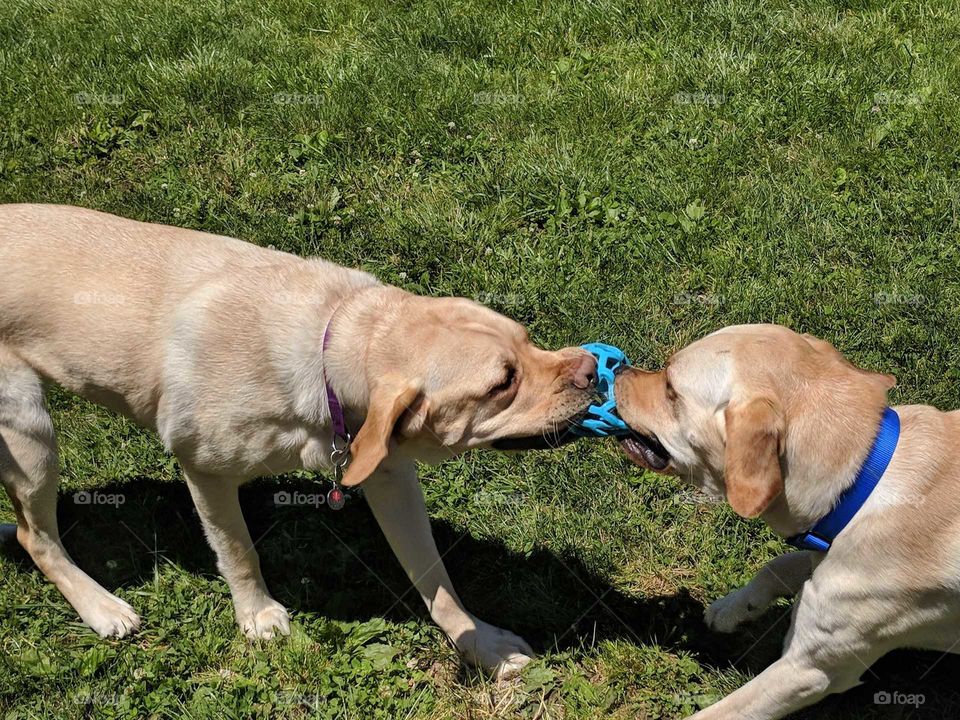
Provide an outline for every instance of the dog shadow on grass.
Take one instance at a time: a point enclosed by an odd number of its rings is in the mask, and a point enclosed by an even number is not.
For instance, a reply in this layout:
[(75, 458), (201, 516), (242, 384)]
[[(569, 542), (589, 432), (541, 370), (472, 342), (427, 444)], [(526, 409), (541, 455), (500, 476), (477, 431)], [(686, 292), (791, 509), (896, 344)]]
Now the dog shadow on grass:
[[(779, 657), (790, 614), (788, 605), (776, 606), (758, 621), (732, 635), (713, 634), (702, 622), (704, 606), (685, 589), (671, 595), (637, 598), (622, 593), (576, 559), (562, 558), (544, 549), (521, 555), (495, 541), (477, 538), (442, 520), (433, 520), (433, 534), (455, 586), (470, 610), (483, 619), (519, 633), (538, 651), (577, 649), (589, 654), (593, 645), (612, 640), (691, 654), (707, 666), (756, 674)], [(423, 603), (404, 574), (364, 501), (354, 497), (341, 511), (333, 511), (316, 498), (326, 489), (309, 481), (259, 481), (241, 488), (241, 501), (267, 584), (275, 598), (293, 611), (315, 612), (337, 620), (350, 621), (383, 617), (397, 621), (428, 617)], [(107, 587), (139, 586), (152, 577), (158, 563), (172, 562), (191, 573), (217, 575), (213, 552), (206, 541), (186, 485), (144, 479), (82, 493), (62, 493), (57, 508), (64, 545), (82, 568)], [(898, 650), (864, 673), (864, 686), (821, 703), (813, 717), (879, 717), (907, 717), (911, 708), (879, 706), (874, 700), (877, 693), (922, 695), (924, 716), (938, 716), (937, 707), (954, 717), (960, 703), (957, 693), (946, 693), (960, 669), (960, 657)], [(24, 571), (30, 571), (30, 561), (21, 551), (4, 549), (19, 556)]]

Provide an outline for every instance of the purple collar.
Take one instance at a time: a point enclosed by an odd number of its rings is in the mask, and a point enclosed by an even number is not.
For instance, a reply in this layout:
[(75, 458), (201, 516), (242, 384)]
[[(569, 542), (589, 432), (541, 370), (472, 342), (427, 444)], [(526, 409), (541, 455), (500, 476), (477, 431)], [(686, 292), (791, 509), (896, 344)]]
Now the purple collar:
[(346, 429), (345, 416), (341, 405), (330, 383), (326, 370), (326, 354), (331, 333), (332, 322), (338, 308), (335, 308), (328, 321), (323, 337), (322, 350), (324, 355), (323, 362), (323, 372), (328, 408), (334, 433), (334, 446), (338, 448), (338, 440), (349, 444), (350, 436)]

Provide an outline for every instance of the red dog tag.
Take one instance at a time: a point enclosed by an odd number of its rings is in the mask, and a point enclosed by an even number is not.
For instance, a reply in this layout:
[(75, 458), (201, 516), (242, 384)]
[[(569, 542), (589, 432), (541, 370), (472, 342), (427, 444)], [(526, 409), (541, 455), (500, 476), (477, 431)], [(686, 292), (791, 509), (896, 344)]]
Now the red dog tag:
[(327, 505), (333, 510), (339, 510), (343, 508), (345, 504), (345, 496), (342, 490), (338, 487), (335, 487), (327, 492), (326, 499)]

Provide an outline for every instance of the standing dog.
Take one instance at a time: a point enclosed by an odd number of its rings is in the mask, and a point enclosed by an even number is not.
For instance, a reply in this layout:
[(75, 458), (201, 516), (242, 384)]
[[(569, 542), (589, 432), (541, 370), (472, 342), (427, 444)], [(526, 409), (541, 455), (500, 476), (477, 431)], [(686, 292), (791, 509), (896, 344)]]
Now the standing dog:
[(326, 383), (344, 409), (348, 426), (357, 430), (343, 485), (363, 484), (365, 496), (392, 549), (437, 622), (469, 662), (505, 675), (520, 669), (533, 653), (522, 639), (468, 614), (455, 592), (434, 543), (413, 460), (436, 461), (473, 448), (545, 446), (591, 403), (596, 362), (581, 348), (547, 352), (534, 347), (521, 325), (466, 299), (419, 297), (380, 283), (368, 274), (210, 234), (129, 220), (89, 210), (61, 206), (9, 205), (0, 207), (0, 479), (13, 501), (19, 542), (90, 627), (103, 636), (125, 636), (141, 623), (135, 611), (80, 570), (61, 545), (56, 520), (58, 465), (54, 429), (43, 400), (42, 380), (47, 379), (157, 431), (167, 450), (177, 456), (220, 569), (230, 587), (238, 623), (251, 639), (288, 633), (288, 612), (268, 594), (238, 500), (237, 487), (251, 478), (300, 468), (330, 471), (333, 436)]
[[(945, 413), (928, 406), (895, 407), (900, 431), (891, 459), (874, 490), (827, 550), (789, 553), (770, 562), (748, 585), (711, 604), (704, 619), (713, 630), (731, 632), (762, 613), (777, 598), (799, 593), (781, 658), (737, 691), (694, 716), (697, 720), (774, 720), (858, 684), (860, 676), (879, 658), (894, 648), (909, 647), (956, 653), (960, 645), (960, 412)], [(784, 538), (803, 534), (834, 511), (839, 499), (863, 474), (862, 468), (888, 426), (887, 394), (895, 378), (855, 368), (827, 342), (773, 325), (727, 327), (676, 353), (660, 372), (624, 371), (615, 385), (621, 416), (639, 435), (622, 443), (628, 456), (643, 467), (678, 476), (713, 495), (725, 497), (736, 512), (745, 517), (761, 517)]]

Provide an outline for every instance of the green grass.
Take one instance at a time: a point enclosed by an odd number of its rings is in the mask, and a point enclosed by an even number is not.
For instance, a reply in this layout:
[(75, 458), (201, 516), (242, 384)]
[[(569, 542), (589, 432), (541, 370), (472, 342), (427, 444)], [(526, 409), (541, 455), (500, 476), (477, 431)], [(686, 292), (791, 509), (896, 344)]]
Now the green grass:
[[(960, 248), (959, 244), (960, 16), (954, 3), (847, 2), (481, 2), (66, 0), (6, 0), (0, 8), (0, 200), (73, 203), (143, 219), (212, 231), (360, 267), (416, 292), (473, 296), (527, 324), (545, 347), (602, 339), (622, 346), (642, 365), (655, 366), (688, 341), (725, 324), (774, 320), (828, 338), (857, 363), (898, 375), (894, 401), (960, 407)], [(0, 712), (19, 717), (678, 718), (742, 683), (776, 657), (786, 628), (783, 604), (734, 639), (710, 634), (700, 621), (703, 605), (741, 583), (785, 546), (763, 527), (694, 500), (672, 481), (641, 474), (606, 443), (587, 443), (536, 456), (471, 455), (422, 472), (428, 505), (454, 581), (473, 612), (526, 635), (541, 656), (518, 682), (499, 687), (464, 669), (427, 618), (362, 502), (340, 513), (275, 507), (270, 498), (278, 487), (310, 489), (309, 477), (258, 480), (242, 496), (271, 589), (293, 611), (295, 634), (281, 642), (252, 646), (242, 640), (176, 466), (150, 434), (56, 389), (49, 396), (62, 445), (61, 519), (66, 544), (84, 568), (139, 609), (146, 626), (132, 641), (101, 641), (82, 627), (60, 595), (15, 551), (0, 554)], [(859, 688), (798, 716), (806, 718), (908, 717), (910, 710), (873, 705), (876, 691), (922, 692), (926, 717), (957, 716), (956, 661), (931, 654), (899, 652), (882, 661)], [(82, 488), (124, 494), (121, 507), (76, 505), (71, 494)], [(0, 521), (14, 518), (2, 494)]]

